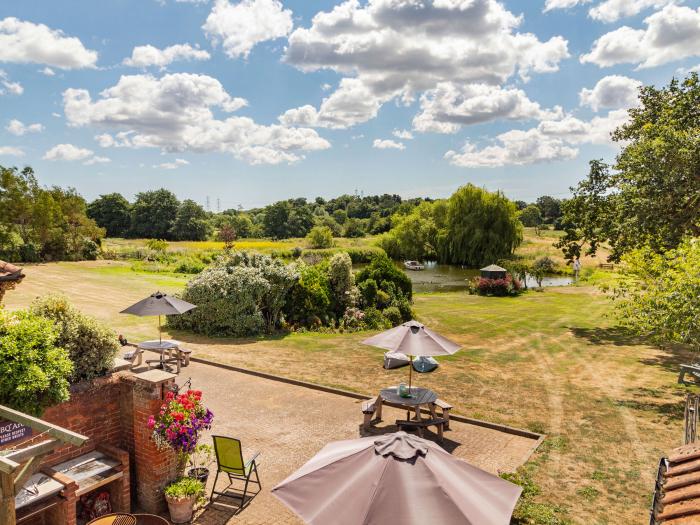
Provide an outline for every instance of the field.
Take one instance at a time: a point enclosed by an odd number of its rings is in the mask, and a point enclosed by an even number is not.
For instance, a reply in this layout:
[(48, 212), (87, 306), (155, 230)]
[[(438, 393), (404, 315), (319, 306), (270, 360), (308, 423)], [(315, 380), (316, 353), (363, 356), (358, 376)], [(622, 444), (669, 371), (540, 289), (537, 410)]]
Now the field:
[[(683, 398), (687, 389), (676, 384), (678, 364), (692, 359), (687, 349), (662, 350), (648, 345), (614, 327), (609, 299), (594, 287), (576, 286), (529, 293), (517, 298), (482, 298), (459, 292), (415, 295), (415, 311), (419, 320), (465, 346), (458, 354), (443, 359), (436, 373), (417, 377), (416, 382), (434, 389), (453, 404), (460, 414), (546, 433), (547, 439), (524, 469), (540, 488), (533, 511), (543, 523), (621, 524), (648, 522), (648, 508), (657, 458), (679, 444), (682, 438)], [(198, 355), (251, 368), (367, 393), (404, 378), (407, 369), (386, 371), (381, 368), (382, 352), (360, 344), (368, 334), (295, 334), (253, 339), (210, 339), (183, 333), (169, 334), (188, 343)], [(118, 311), (158, 288), (173, 293), (187, 282), (184, 276), (135, 272), (126, 262), (100, 261), (26, 266), (26, 281), (4, 298), (9, 308), (25, 307), (34, 296), (53, 291), (65, 292), (81, 309), (101, 319), (133, 341), (156, 336), (156, 320), (119, 315)]]

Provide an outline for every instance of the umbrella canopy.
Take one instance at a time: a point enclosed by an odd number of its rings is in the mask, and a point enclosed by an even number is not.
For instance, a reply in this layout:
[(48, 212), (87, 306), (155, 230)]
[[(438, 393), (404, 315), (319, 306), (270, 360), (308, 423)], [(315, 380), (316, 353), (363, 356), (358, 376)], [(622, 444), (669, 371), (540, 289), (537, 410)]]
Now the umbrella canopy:
[(159, 338), (162, 343), (161, 315), (171, 315), (182, 314), (197, 307), (196, 306), (180, 299), (168, 295), (159, 291), (152, 294), (148, 297), (119, 312), (140, 316), (158, 316)]
[(393, 352), (397, 352), (412, 356), (439, 356), (455, 354), (461, 346), (428, 329), (422, 323), (412, 320), (396, 327), (364, 340), (363, 344), (379, 347)]
[(133, 314), (139, 316), (153, 316), (181, 314), (186, 312), (196, 307), (196, 305), (191, 304), (172, 296), (162, 293), (158, 291), (152, 294), (148, 297), (134, 304), (119, 313)]
[(520, 487), (471, 465), (451, 455), (434, 443), (402, 432), (380, 436), (330, 443), (298, 470), (272, 489), (272, 493), (306, 522), (313, 525), (361, 525), (397, 523), (409, 525), (436, 523), (443, 525), (507, 525), (521, 492)]

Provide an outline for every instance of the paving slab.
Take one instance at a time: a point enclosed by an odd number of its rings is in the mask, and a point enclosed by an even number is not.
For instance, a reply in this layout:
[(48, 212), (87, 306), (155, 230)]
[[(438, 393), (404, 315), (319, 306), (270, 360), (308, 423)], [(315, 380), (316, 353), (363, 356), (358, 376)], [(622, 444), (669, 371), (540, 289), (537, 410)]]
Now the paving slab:
[[(202, 525), (247, 524), (251, 525), (298, 524), (303, 523), (270, 493), (270, 489), (298, 468), (330, 441), (358, 438), (367, 435), (362, 429), (361, 400), (284, 383), (198, 363), (191, 363), (176, 380), (181, 385), (191, 376), (192, 387), (203, 391), (205, 404), (215, 413), (214, 426), (208, 434), (224, 435), (241, 439), (245, 457), (260, 450), (259, 470), (263, 488), (242, 511), (237, 513), (239, 502), (236, 498), (222, 498), (199, 513), (194, 523)], [(445, 432), (443, 447), (456, 456), (492, 473), (513, 471), (528, 459), (536, 443), (534, 439), (465, 423), (450, 421), (451, 430)], [(384, 406), (383, 421), (371, 430), (372, 435), (396, 431), (394, 420), (406, 418), (406, 411)], [(209, 495), (214, 476), (212, 472), (207, 489)], [(218, 489), (225, 485), (220, 476)], [(202, 442), (211, 443), (207, 434)], [(425, 432), (426, 437), (436, 437), (430, 432)], [(450, 397), (439, 394), (449, 402)]]

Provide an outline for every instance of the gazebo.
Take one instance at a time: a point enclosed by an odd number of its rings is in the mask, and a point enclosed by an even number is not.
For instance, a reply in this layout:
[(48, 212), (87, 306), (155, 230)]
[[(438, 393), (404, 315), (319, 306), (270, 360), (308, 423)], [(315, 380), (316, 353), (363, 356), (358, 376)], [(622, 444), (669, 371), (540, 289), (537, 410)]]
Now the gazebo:
[(0, 260), (0, 302), (1, 304), (5, 291), (12, 289), (26, 276), (22, 272), (21, 268), (9, 263)]
[(505, 279), (507, 270), (495, 264), (490, 265), (480, 269), (481, 277), (491, 279)]

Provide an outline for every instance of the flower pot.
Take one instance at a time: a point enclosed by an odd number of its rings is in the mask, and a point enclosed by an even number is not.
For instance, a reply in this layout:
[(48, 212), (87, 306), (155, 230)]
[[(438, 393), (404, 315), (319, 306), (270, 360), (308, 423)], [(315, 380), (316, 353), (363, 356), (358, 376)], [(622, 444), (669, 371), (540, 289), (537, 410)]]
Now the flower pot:
[(192, 496), (180, 498), (173, 498), (166, 496), (171, 521), (175, 524), (186, 523), (190, 521), (192, 517), (194, 505), (196, 501), (196, 497)]
[(188, 474), (187, 472), (188, 477), (196, 479), (202, 482), (202, 484), (206, 486), (209, 474), (209, 469), (204, 467), (199, 467), (195, 468), (189, 469)]

